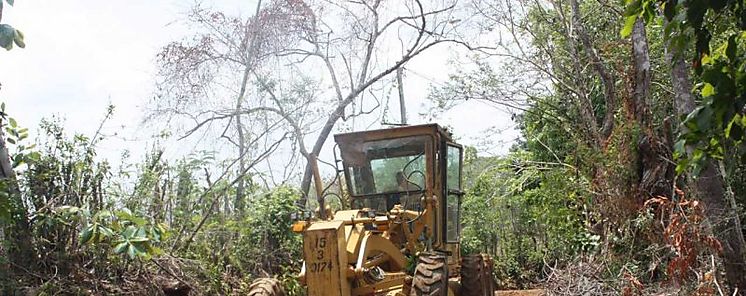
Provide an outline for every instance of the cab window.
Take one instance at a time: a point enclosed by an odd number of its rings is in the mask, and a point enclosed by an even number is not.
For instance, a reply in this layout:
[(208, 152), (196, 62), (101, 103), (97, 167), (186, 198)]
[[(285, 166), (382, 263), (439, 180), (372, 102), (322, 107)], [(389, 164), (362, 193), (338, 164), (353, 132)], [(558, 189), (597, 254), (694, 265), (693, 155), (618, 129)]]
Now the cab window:
[(446, 234), (446, 242), (458, 242), (460, 235), (460, 212), (461, 196), (463, 195), (461, 185), (461, 148), (457, 146), (449, 144), (446, 149)]

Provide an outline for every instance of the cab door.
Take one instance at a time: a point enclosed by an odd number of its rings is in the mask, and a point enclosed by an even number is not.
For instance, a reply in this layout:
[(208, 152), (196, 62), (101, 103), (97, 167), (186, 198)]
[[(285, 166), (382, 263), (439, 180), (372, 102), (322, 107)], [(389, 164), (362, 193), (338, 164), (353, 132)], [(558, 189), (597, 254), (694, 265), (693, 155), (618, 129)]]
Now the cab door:
[(462, 187), (462, 146), (454, 143), (446, 143), (445, 152), (445, 176), (444, 181), (445, 211), (444, 215), (445, 219), (444, 236), (446, 244), (458, 244), (460, 240), (461, 227), (460, 220), (460, 215), (461, 201), (464, 194)]

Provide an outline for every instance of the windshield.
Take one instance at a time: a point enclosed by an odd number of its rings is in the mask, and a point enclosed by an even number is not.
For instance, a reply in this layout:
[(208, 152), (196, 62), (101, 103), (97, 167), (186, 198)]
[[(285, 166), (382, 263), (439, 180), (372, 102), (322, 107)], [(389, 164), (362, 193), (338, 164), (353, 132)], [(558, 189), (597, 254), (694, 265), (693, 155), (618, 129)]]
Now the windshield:
[(350, 188), (351, 194), (356, 196), (403, 192), (419, 192), (425, 189), (426, 161), (425, 148), (429, 138), (425, 136), (415, 136), (402, 138), (364, 142), (359, 144), (353, 144), (342, 148), (343, 157), (350, 180)]

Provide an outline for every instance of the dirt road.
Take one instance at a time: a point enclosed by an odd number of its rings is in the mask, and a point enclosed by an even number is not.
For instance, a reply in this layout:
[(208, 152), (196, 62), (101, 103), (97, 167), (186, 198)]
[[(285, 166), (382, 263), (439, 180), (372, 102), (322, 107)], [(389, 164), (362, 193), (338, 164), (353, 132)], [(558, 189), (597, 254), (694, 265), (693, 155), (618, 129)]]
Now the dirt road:
[(532, 290), (517, 290), (497, 291), (494, 296), (539, 296), (544, 295), (544, 291), (540, 289), (534, 289)]

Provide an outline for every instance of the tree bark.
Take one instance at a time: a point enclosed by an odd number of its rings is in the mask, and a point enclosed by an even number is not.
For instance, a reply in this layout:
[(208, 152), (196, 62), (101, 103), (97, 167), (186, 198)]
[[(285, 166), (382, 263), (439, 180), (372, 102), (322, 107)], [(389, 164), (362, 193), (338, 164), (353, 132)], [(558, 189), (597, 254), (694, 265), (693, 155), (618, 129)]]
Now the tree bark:
[(650, 88), (652, 77), (650, 69), (651, 68), (648, 43), (645, 26), (642, 20), (639, 17), (634, 25), (631, 38), (632, 40), (633, 56), (635, 75), (634, 97), (635, 99), (635, 115), (643, 128), (649, 128), (650, 113), (648, 101)]
[(603, 140), (609, 139), (614, 126), (614, 114), (617, 107), (617, 102), (615, 86), (615, 78), (612, 72), (607, 69), (605, 64), (591, 42), (591, 38), (588, 34), (581, 20), (579, 4), (577, 0), (571, 0), (573, 19), (573, 24), (575, 28), (575, 32), (580, 40), (591, 61), (594, 71), (598, 74), (604, 88), (604, 98), (606, 108), (601, 128), (600, 134)]
[(649, 197), (662, 196), (670, 196), (673, 187), (674, 167), (667, 161), (671, 156), (670, 148), (672, 144), (667, 130), (668, 122), (664, 122), (664, 129), (663, 133), (656, 131), (653, 126), (652, 115), (649, 108), (650, 92), (652, 77), (649, 49), (645, 26), (642, 19), (638, 19), (634, 25), (631, 38), (632, 44), (632, 52), (634, 64), (634, 76), (633, 105), (628, 112), (634, 112), (634, 118), (642, 131), (637, 143), (638, 182), (637, 186), (640, 205)]
[[(705, 215), (712, 227), (713, 233), (722, 245), (722, 256), (725, 267), (726, 277), (731, 288), (746, 292), (746, 261), (744, 257), (746, 246), (740, 225), (740, 221), (733, 204), (729, 202), (725, 189), (725, 181), (714, 159), (706, 159), (699, 177), (694, 180), (694, 187), (700, 200), (704, 201)], [(689, 69), (683, 59), (682, 54), (675, 52), (670, 52), (669, 57), (672, 64), (672, 82), (675, 95), (675, 103), (677, 111), (680, 116), (690, 114), (696, 107), (695, 98), (691, 91), (692, 85), (689, 76)], [(692, 150), (688, 146), (686, 150)]]

